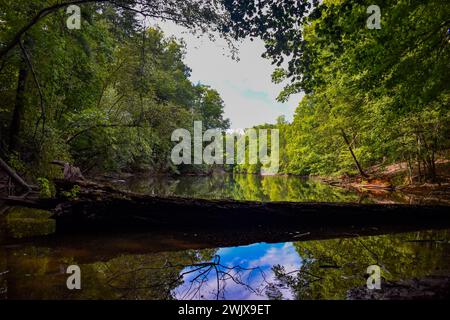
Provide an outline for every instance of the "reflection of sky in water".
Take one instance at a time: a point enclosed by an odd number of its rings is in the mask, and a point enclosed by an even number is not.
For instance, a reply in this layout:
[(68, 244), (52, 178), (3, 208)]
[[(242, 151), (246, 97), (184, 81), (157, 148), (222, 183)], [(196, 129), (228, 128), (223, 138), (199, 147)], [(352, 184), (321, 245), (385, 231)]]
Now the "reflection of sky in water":
[[(273, 265), (280, 265), (284, 267), (287, 272), (298, 270), (301, 265), (301, 260), (292, 243), (284, 243), (274, 244), (260, 243), (241, 247), (225, 248), (217, 250), (217, 256), (220, 256), (220, 264), (219, 271), (227, 272), (220, 274), (225, 278), (219, 281), (220, 295), (219, 299), (244, 300), (250, 300), (267, 299), (265, 293), (265, 289), (268, 283), (274, 283), (274, 275), (272, 269)], [(177, 299), (216, 299), (217, 291), (217, 273), (213, 267), (210, 272), (202, 275), (208, 268), (204, 268), (185, 275), (183, 284), (173, 291), (174, 295)], [(283, 298), (291, 298), (290, 292), (282, 290)], [(185, 272), (192, 271), (194, 268), (188, 268), (182, 271)], [(231, 274), (239, 283), (233, 280), (230, 276)]]

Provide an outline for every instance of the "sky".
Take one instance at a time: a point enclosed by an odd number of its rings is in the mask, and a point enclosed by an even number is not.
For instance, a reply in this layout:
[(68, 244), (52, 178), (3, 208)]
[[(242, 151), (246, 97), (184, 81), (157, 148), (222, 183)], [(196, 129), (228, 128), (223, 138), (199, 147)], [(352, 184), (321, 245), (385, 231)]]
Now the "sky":
[(218, 91), (225, 103), (225, 117), (231, 119), (231, 129), (243, 129), (266, 123), (275, 123), (278, 116), (285, 115), (287, 120), (291, 121), (296, 108), (301, 99), (300, 95), (292, 96), (288, 103), (280, 103), (275, 100), (284, 85), (271, 83), (271, 75), (274, 69), (269, 60), (260, 57), (264, 51), (264, 45), (261, 39), (256, 39), (252, 42), (248, 39), (238, 44), (240, 61), (233, 60), (225, 40), (218, 38), (213, 43), (206, 35), (198, 38), (181, 27), (171, 22), (158, 22), (158, 27), (162, 29), (166, 36), (174, 36), (179, 39), (183, 39), (187, 46), (185, 62), (192, 70), (191, 79), (192, 83), (200, 83), (210, 86)]

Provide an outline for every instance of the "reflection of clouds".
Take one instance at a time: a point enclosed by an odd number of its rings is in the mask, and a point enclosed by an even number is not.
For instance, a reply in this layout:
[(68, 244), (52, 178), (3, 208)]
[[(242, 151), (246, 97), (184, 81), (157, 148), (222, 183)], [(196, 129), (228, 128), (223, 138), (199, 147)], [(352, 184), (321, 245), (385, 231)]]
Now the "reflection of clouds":
[[(239, 274), (240, 279), (245, 285), (234, 282), (231, 278), (220, 282), (220, 290), (225, 292), (224, 299), (243, 300), (256, 300), (267, 299), (265, 293), (265, 289), (268, 283), (275, 283), (275, 277), (271, 269), (275, 265), (279, 265), (284, 266), (285, 270), (289, 272), (300, 269), (301, 260), (292, 243), (276, 244), (261, 244), (254, 245), (243, 247), (227, 248), (221, 249), (217, 252), (221, 257), (220, 265), (232, 268), (238, 266), (247, 269), (258, 268), (253, 270), (242, 270)], [(195, 291), (188, 293), (191, 287), (191, 280), (198, 276), (198, 272), (186, 275), (183, 284), (173, 291), (174, 294), (177, 299), (215, 299), (217, 292), (217, 283), (216, 272), (213, 268), (209, 274), (206, 280), (201, 286), (200, 294), (192, 295)], [(287, 290), (281, 290), (285, 299), (291, 299), (293, 295)], [(224, 298), (221, 293), (220, 299)]]
[[(266, 279), (267, 283), (276, 283), (276, 279), (274, 274), (271, 269), (274, 265), (280, 265), (284, 267), (287, 272), (292, 272), (300, 269), (302, 261), (294, 247), (292, 243), (284, 243), (282, 247), (275, 246), (268, 249), (265, 255), (256, 260), (251, 261), (249, 264), (249, 268), (256, 266), (269, 270), (266, 275)], [(282, 293), (283, 299), (293, 299), (293, 295), (291, 291), (286, 289), (279, 288), (281, 293)]]
[(284, 266), (286, 271), (289, 272), (299, 269), (301, 264), (301, 260), (292, 243), (286, 243), (281, 247), (271, 247), (267, 250), (265, 255), (256, 260), (249, 262), (248, 267), (257, 267), (269, 266), (271, 267), (278, 264)]

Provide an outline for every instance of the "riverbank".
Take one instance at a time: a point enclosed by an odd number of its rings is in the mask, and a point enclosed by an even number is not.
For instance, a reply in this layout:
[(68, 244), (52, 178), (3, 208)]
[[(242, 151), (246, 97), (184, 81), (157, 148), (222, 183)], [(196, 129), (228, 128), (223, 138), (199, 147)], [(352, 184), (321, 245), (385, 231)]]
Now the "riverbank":
[(411, 178), (408, 175), (408, 168), (407, 163), (401, 163), (385, 166), (379, 165), (369, 168), (366, 172), (369, 177), (363, 177), (359, 175), (353, 176), (327, 177), (314, 177), (333, 186), (355, 190), (363, 194), (370, 194), (377, 202), (384, 203), (389, 203), (390, 201), (386, 195), (395, 192), (404, 197), (406, 202), (413, 203), (435, 203), (450, 204), (450, 160), (438, 160), (436, 163), (436, 169), (437, 177), (436, 182), (422, 181), (419, 180), (418, 172), (412, 172)]

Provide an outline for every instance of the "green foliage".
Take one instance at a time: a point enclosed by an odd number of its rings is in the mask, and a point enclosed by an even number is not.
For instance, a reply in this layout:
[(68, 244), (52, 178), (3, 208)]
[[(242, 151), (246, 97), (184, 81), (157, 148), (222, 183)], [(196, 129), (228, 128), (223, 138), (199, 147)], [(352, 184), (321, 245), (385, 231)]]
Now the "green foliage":
[[(292, 93), (307, 92), (297, 109), (293, 123), (287, 129), (285, 134), (287, 138), (286, 155), (288, 163), (284, 170), (290, 173), (324, 175), (357, 173), (355, 164), (343, 135), (347, 136), (356, 157), (363, 168), (381, 163), (407, 162), (411, 170), (414, 165), (418, 170), (419, 178), (436, 179), (435, 162), (438, 156), (443, 157), (450, 144), (450, 115), (449, 111), (450, 87), (449, 83), (450, 65), (450, 45), (446, 36), (450, 13), (450, 4), (445, 1), (384, 1), (381, 7), (382, 17), (381, 30), (369, 30), (366, 26), (366, 8), (373, 3), (369, 1), (330, 1), (317, 5), (313, 13), (304, 21), (301, 43), (288, 49), (292, 56), (288, 69), (278, 68), (273, 75), (273, 80), (279, 83), (290, 78), (291, 82), (280, 95), (279, 100), (286, 100)], [(299, 41), (287, 33), (285, 41)]]
[(38, 181), (40, 196), (42, 198), (51, 198), (54, 192), (53, 191), (52, 185), (50, 183), (48, 179), (44, 178), (38, 178), (37, 181)]
[[(326, 175), (357, 173), (355, 162), (349, 151), (349, 146), (363, 168), (380, 163), (406, 162), (411, 170), (417, 168), (419, 178), (436, 179), (435, 161), (449, 149), (450, 47), (446, 34), (450, 13), (450, 3), (441, 0), (383, 1), (381, 30), (369, 30), (366, 26), (367, 8), (373, 2), (352, 0), (300, 1), (268, 1), (256, 4), (253, 0), (190, 1), (142, 2), (145, 8), (156, 15), (166, 14), (191, 30), (212, 31), (236, 38), (261, 36), (266, 46), (265, 57), (272, 59), (276, 67), (272, 80), (277, 83), (288, 83), (278, 98), (285, 101), (292, 93), (305, 92), (292, 124), (279, 123), (281, 152), (281, 173)], [(121, 9), (112, 4), (94, 2), (82, 5), (83, 21), (81, 30), (68, 30), (64, 22), (67, 17), (63, 10), (52, 12), (27, 31), (22, 40), (40, 85), (39, 89), (24, 55), (17, 45), (0, 59), (0, 149), (7, 152), (19, 171), (34, 177), (56, 178), (61, 171), (48, 163), (55, 159), (71, 162), (89, 172), (150, 170), (160, 172), (182, 172), (168, 160), (171, 147), (170, 134), (174, 128), (192, 128), (192, 120), (203, 120), (206, 128), (228, 129), (229, 121), (223, 118), (223, 100), (214, 89), (189, 82), (190, 68), (183, 63), (185, 46), (156, 28), (143, 29), (135, 12)], [(31, 7), (26, 1), (3, 1), (0, 5), (0, 53), (35, 12), (54, 3), (47, 0), (35, 1)], [(257, 173), (257, 166), (236, 167), (237, 172)], [(20, 72), (26, 72), (22, 95), (18, 81)]]
[(428, 276), (437, 270), (441, 269), (442, 260), (446, 255), (446, 245), (435, 245), (432, 250), (419, 242), (436, 239), (449, 239), (449, 231), (428, 231), (386, 236), (362, 237), (356, 238), (298, 242), (293, 244), (302, 260), (302, 265), (299, 271), (295, 273), (289, 273), (281, 266), (274, 266), (273, 270), (278, 283), (288, 287), (296, 299), (345, 299), (349, 289), (366, 286), (365, 270), (371, 265), (377, 265), (381, 267), (382, 282), (419, 278)]
[(24, 173), (26, 170), (26, 165), (20, 158), (19, 154), (16, 152), (15, 152), (11, 154), (8, 162), (9, 162), (10, 167), (16, 171), (17, 172)]
[[(37, 84), (19, 48), (14, 48), (5, 59), (0, 60), (0, 90), (2, 97), (0, 104), (0, 149), (10, 154), (10, 161), (18, 171), (32, 178), (43, 177), (50, 179), (61, 176), (61, 169), (49, 163), (53, 160), (60, 160), (72, 163), (91, 173), (101, 173), (107, 171), (131, 171), (142, 170), (159, 172), (178, 171), (170, 162), (171, 132), (178, 128), (191, 128), (193, 120), (202, 120), (206, 128), (217, 127), (224, 129), (229, 128), (229, 120), (223, 118), (223, 102), (218, 92), (211, 88), (201, 85), (195, 85), (189, 80), (190, 70), (183, 61), (185, 50), (184, 45), (172, 38), (166, 38), (160, 29), (150, 28), (143, 31), (138, 25), (138, 18), (132, 11), (125, 13), (118, 7), (108, 4), (83, 4), (83, 21), (81, 30), (68, 30), (65, 25), (66, 15), (63, 10), (55, 12), (43, 19), (23, 36), (23, 45), (27, 51), (43, 95), (42, 104)], [(32, 12), (28, 8), (28, 3), (6, 1), (1, 3), (0, 47), (6, 43)], [(211, 12), (207, 19), (202, 16), (206, 8), (195, 7), (190, 3), (178, 4), (171, 12), (178, 12), (182, 6), (189, 7), (192, 21), (189, 26), (194, 28), (217, 23), (215, 13)], [(19, 70), (27, 71), (23, 103), (17, 105), (17, 74)], [(43, 0), (34, 4), (34, 8), (46, 7), (53, 2)], [(19, 144), (13, 148), (9, 144), (11, 135), (18, 136)], [(19, 127), (13, 126), (15, 114), (18, 118)]]
[(76, 185), (74, 185), (70, 191), (64, 191), (61, 193), (63, 197), (64, 197), (70, 200), (76, 200), (78, 197), (81, 190), (80, 186)]

